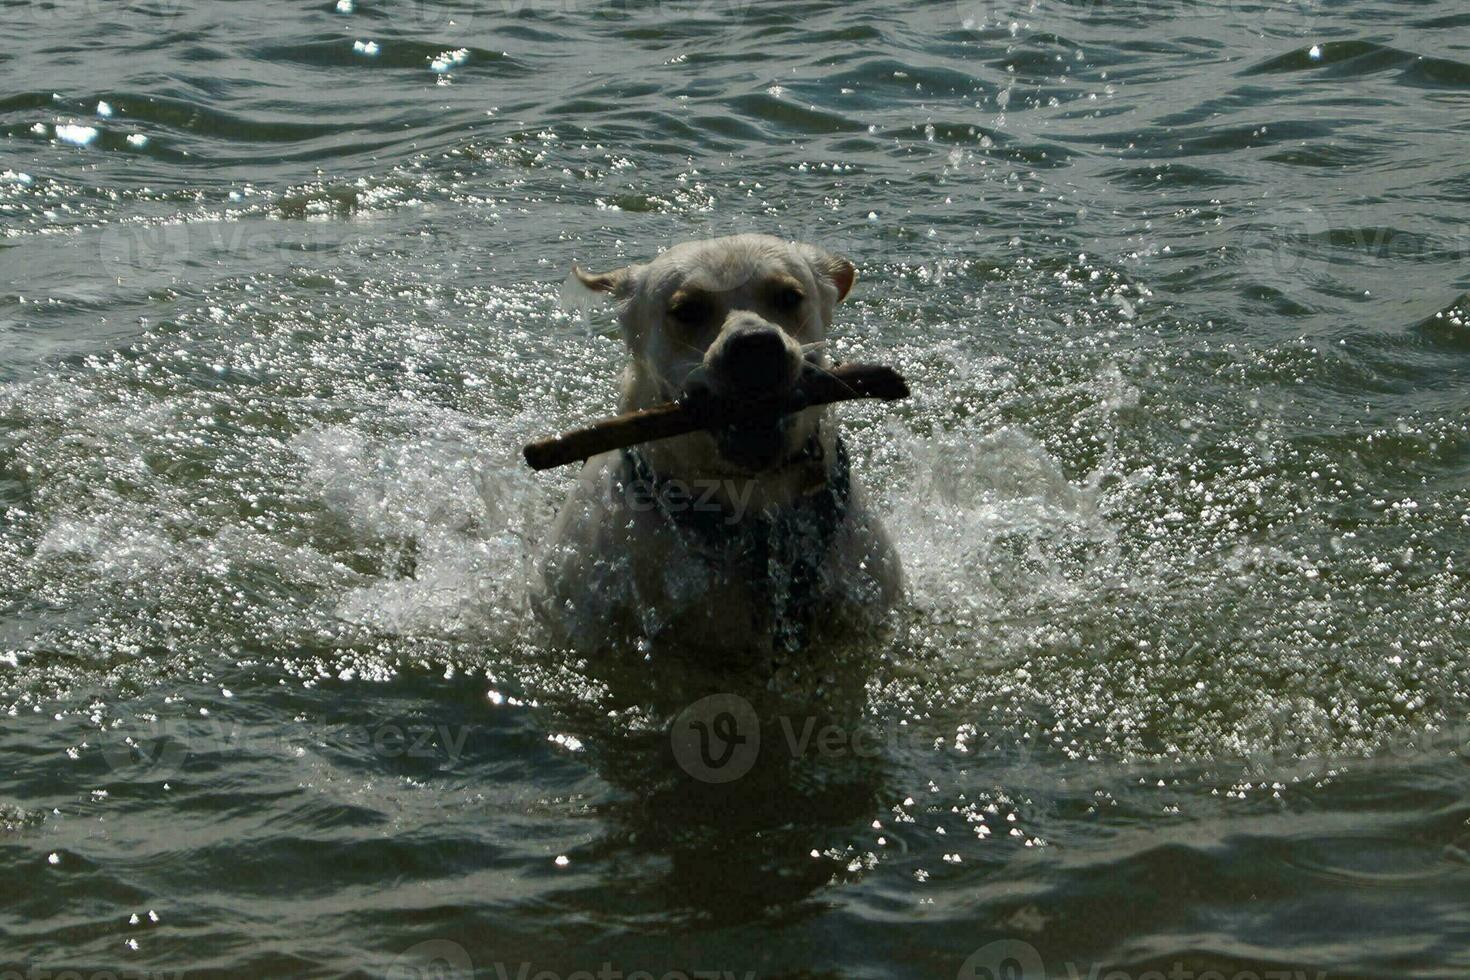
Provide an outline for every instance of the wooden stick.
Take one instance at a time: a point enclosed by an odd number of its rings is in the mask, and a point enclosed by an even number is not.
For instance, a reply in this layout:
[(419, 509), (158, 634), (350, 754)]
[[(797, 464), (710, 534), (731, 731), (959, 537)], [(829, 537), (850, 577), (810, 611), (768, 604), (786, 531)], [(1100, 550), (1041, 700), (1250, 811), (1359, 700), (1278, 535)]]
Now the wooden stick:
[(807, 370), (791, 396), (779, 403), (761, 402), (704, 403), (694, 404), (686, 400), (628, 413), (527, 445), (523, 451), (527, 464), (539, 471), (583, 460), (611, 450), (764, 417), (776, 418), (810, 407), (855, 399), (876, 398), (890, 401), (907, 397), (910, 392), (902, 376), (889, 367), (854, 362), (833, 367), (830, 371)]

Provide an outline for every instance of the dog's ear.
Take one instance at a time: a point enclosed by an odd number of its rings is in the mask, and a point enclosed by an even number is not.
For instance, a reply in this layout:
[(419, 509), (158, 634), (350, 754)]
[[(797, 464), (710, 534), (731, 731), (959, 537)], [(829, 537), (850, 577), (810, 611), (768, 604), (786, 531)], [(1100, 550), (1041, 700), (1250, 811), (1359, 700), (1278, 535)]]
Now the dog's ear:
[(623, 298), (629, 293), (633, 277), (633, 267), (629, 266), (604, 273), (590, 273), (574, 264), (572, 270), (573, 275), (587, 290), (608, 293), (617, 298)]
[(844, 257), (832, 254), (814, 246), (802, 244), (801, 250), (817, 276), (831, 285), (836, 291), (835, 302), (841, 302), (850, 292), (856, 280), (856, 270), (853, 264)]

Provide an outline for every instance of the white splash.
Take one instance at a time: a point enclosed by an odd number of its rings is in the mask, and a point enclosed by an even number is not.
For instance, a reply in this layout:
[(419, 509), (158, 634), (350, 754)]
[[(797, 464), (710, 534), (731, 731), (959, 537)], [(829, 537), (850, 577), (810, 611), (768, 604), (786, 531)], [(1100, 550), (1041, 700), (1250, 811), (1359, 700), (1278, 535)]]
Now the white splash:
[[(307, 467), (306, 481), (326, 507), (364, 541), (385, 545), (383, 572), (342, 593), (335, 612), (341, 619), (394, 633), (454, 632), (518, 620), (524, 598), (526, 538), (537, 524), (540, 495), (533, 480), (514, 467), (497, 465), (499, 448), (477, 445), (473, 429), (440, 417), (436, 437), (403, 436), (379, 441), (345, 425), (306, 431), (292, 445)], [(399, 555), (413, 554), (414, 573), (406, 575), (396, 567)]]
[[(885, 519), (903, 557), (912, 596), (917, 606), (959, 619), (987, 615), (1019, 595), (1064, 599), (1074, 594), (1076, 570), (1067, 569), (1059, 554), (1078, 544), (1105, 552), (1115, 532), (1100, 516), (1096, 489), (1069, 480), (1058, 463), (1035, 439), (1015, 428), (988, 433), (960, 430), (923, 437), (895, 430), (893, 435), (905, 444), (906, 472), (897, 475), (903, 490), (893, 495)], [(1020, 564), (1004, 558), (1020, 541), (1035, 560), (1023, 571)]]
[(62, 124), (55, 127), (56, 138), (64, 142), (79, 146), (86, 146), (95, 140), (99, 134), (99, 130), (95, 127), (70, 124)]

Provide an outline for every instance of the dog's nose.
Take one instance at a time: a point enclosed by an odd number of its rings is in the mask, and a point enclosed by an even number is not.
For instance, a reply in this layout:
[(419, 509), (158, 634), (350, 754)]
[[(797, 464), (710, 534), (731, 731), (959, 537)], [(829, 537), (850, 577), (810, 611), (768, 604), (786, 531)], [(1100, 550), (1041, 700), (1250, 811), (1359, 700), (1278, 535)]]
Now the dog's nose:
[(790, 358), (785, 340), (777, 329), (767, 327), (754, 327), (743, 329), (729, 337), (724, 344), (720, 359), (721, 374), (739, 387), (749, 389), (768, 389), (778, 387), (788, 379)]

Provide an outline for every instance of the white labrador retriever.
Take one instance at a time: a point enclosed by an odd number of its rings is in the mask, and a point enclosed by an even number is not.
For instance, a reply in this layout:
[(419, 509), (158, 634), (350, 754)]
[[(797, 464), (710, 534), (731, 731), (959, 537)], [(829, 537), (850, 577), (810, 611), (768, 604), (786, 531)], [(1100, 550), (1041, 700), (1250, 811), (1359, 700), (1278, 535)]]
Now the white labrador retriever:
[[(535, 607), (561, 643), (585, 650), (628, 644), (665, 646), (715, 656), (769, 653), (799, 648), (819, 634), (870, 626), (882, 617), (901, 591), (901, 565), (876, 516), (869, 511), (828, 408), (819, 406), (774, 420), (667, 439), (590, 459), (555, 522), (539, 568)], [(828, 362), (822, 347), (834, 310), (856, 281), (852, 263), (814, 247), (761, 234), (678, 244), (649, 262), (598, 275), (572, 269), (582, 287), (614, 296), (631, 360), (624, 372), (621, 409), (629, 412), (696, 393), (727, 399), (769, 400), (791, 392), (804, 371), (821, 370)]]

